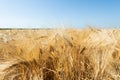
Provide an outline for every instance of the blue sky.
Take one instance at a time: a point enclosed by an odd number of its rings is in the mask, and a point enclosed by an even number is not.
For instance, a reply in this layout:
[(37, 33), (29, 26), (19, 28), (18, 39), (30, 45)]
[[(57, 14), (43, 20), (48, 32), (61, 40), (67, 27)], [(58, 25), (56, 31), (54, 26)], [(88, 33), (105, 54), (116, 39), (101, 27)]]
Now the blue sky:
[(89, 25), (95, 26), (98, 27), (119, 27), (120, 25), (120, 0), (0, 0), (0, 27), (10, 27), (14, 28), (20, 27), (18, 28), (24, 27), (28, 27), (33, 28), (31, 27), (38, 28), (42, 28), (67, 27), (81, 28), (86, 26)]

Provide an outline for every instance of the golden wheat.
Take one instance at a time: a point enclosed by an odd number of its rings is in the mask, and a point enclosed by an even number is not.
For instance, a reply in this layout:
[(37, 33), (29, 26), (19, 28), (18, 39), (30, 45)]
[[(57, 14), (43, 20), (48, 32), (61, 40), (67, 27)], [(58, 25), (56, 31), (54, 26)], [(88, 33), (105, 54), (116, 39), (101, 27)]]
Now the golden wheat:
[(0, 80), (120, 80), (120, 30), (114, 29), (102, 29), (88, 28), (86, 29), (80, 29), (82, 30), (74, 29), (66, 29), (56, 30), (58, 29), (50, 30), (0, 30)]

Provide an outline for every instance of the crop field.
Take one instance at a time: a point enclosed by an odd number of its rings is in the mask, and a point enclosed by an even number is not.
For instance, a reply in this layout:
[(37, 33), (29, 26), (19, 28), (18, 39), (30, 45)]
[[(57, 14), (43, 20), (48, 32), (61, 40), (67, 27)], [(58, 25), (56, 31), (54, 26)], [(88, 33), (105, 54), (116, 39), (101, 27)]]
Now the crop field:
[(36, 30), (32, 29), (24, 29), (22, 30), (18, 29), (4, 30), (0, 30), (0, 80), (120, 80), (120, 30), (118, 29), (101, 29), (91, 28), (87, 28), (85, 29), (40, 29)]

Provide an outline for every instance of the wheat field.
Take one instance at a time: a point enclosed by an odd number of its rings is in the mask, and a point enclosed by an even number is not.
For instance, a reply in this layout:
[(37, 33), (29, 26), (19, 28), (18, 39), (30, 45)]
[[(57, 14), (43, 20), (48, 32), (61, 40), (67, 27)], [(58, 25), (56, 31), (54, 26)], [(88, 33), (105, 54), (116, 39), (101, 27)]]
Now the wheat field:
[(101, 29), (91, 28), (88, 28), (84, 29), (48, 29), (30, 30), (32, 29), (24, 30), (17, 29), (11, 30), (0, 30), (0, 80), (120, 80), (120, 30), (118, 29)]

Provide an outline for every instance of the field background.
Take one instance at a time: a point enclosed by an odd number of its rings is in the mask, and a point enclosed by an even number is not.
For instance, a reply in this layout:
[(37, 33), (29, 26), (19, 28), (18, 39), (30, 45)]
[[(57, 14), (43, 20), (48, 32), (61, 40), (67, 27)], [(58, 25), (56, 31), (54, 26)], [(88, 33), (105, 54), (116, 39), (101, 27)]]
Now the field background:
[(118, 29), (103, 29), (87, 28), (85, 29), (40, 29), (36, 30), (28, 29), (22, 30), (18, 29), (10, 30), (0, 30), (0, 80), (120, 80), (120, 30)]

